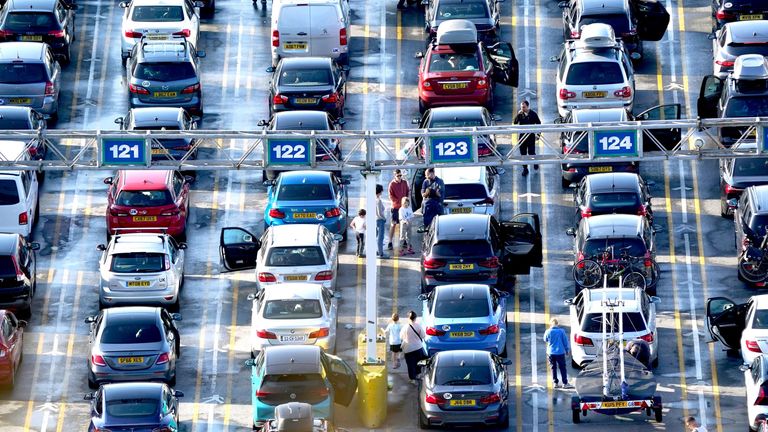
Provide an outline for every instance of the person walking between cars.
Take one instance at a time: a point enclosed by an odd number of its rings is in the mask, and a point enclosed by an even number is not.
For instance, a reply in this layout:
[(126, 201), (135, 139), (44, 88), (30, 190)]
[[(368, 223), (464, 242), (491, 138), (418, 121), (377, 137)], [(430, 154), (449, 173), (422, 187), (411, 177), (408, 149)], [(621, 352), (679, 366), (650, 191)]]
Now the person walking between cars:
[(395, 175), (388, 185), (388, 191), (391, 207), (391, 222), (389, 232), (388, 250), (393, 250), (393, 244), (395, 229), (400, 222), (399, 215), (399, 210), (402, 204), (402, 199), (409, 196), (410, 190), (408, 183), (403, 177), (403, 174), (400, 169), (396, 169), (394, 173)]
[(555, 318), (550, 319), (550, 327), (544, 334), (544, 340), (546, 343), (546, 352), (551, 370), (554, 388), (561, 388), (557, 374), (558, 368), (563, 382), (563, 388), (569, 388), (566, 366), (566, 357), (570, 351), (568, 336), (564, 330), (559, 327), (559, 321)]
[(426, 177), (421, 188), (421, 193), (423, 198), (422, 205), (422, 212), (424, 220), (424, 226), (429, 227), (435, 216), (442, 214), (445, 186), (443, 180), (436, 176), (434, 168), (431, 167), (426, 169), (425, 173)]
[(399, 321), (399, 313), (393, 313), (390, 321), (384, 330), (387, 339), (392, 360), (392, 368), (396, 369), (400, 367), (400, 352), (402, 352), (402, 342), (400, 334), (402, 329), (402, 325)]
[(421, 368), (417, 365), (420, 360), (427, 358), (424, 348), (423, 342), (426, 337), (426, 333), (420, 324), (416, 322), (417, 316), (416, 312), (411, 310), (408, 314), (408, 322), (402, 326), (401, 333), (401, 344), (408, 371), (408, 375), (412, 384), (416, 384)]
[(399, 211), (400, 229), (400, 255), (411, 255), (415, 253), (413, 250), (410, 237), (411, 225), (414, 216), (409, 197), (403, 197)]
[(360, 209), (357, 216), (350, 222), (350, 227), (354, 230), (356, 238), (357, 246), (357, 257), (365, 257), (365, 241), (366, 221), (365, 223), (366, 209)]
[(695, 417), (691, 416), (685, 420), (686, 429), (690, 432), (708, 432), (706, 428), (707, 427), (701, 426), (699, 425)]
[(381, 195), (383, 191), (383, 187), (381, 184), (377, 184), (375, 189), (376, 193), (376, 228), (377, 250), (377, 257), (386, 259), (390, 257), (384, 253), (383, 249), (386, 221), (386, 212), (384, 204), (381, 198)]
[[(542, 124), (536, 112), (530, 109), (528, 100), (523, 100), (520, 105), (521, 108), (514, 118), (513, 124), (527, 125)], [(529, 133), (527, 134), (523, 134), (521, 138), (520, 151), (521, 155), (535, 155), (535, 147), (537, 136), (539, 134)], [(522, 175), (527, 176), (529, 172), (527, 165), (524, 165)], [(534, 170), (538, 170), (538, 164), (534, 164)]]

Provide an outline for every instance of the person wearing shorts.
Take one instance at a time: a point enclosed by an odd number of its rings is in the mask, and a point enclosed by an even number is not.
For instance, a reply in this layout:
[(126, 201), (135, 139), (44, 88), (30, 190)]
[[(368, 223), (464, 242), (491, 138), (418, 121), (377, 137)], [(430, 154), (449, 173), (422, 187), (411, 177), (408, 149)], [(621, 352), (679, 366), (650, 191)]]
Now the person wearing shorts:
[(400, 353), (402, 349), (401, 345), (402, 341), (400, 336), (402, 326), (399, 322), (399, 317), (398, 313), (393, 313), (390, 321), (384, 331), (388, 341), (391, 355), (393, 369), (396, 369), (400, 367)]

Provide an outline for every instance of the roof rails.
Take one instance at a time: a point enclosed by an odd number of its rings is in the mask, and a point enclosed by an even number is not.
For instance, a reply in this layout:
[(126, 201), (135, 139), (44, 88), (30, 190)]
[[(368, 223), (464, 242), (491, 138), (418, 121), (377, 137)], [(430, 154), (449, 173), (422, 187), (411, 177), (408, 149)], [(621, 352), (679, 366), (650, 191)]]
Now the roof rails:
[(596, 23), (583, 26), (581, 29), (581, 38), (575, 42), (575, 47), (585, 49), (597, 49), (614, 48), (618, 46), (618, 45), (613, 28), (609, 25), (602, 23)]
[(474, 24), (470, 20), (456, 19), (454, 20), (448, 20), (441, 23), (437, 31), (436, 42), (438, 45), (453, 44), (478, 44), (477, 34), (477, 30)]
[(143, 52), (157, 54), (175, 54), (178, 56), (183, 56), (186, 52), (186, 39), (183, 35), (160, 34), (151, 34), (142, 36), (140, 43)]

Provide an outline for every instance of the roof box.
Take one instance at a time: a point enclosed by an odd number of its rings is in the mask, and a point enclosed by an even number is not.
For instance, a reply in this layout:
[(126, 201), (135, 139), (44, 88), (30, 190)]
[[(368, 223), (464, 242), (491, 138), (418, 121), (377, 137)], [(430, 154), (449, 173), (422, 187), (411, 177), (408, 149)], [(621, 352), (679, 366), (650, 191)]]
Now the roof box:
[(477, 44), (477, 30), (474, 24), (471, 21), (458, 19), (445, 21), (440, 24), (437, 31), (436, 41), (438, 45), (451, 44)]
[(577, 47), (582, 48), (613, 48), (616, 44), (615, 34), (613, 28), (609, 25), (602, 23), (596, 23), (583, 26), (581, 29), (581, 36), (577, 43)]
[(275, 409), (275, 418), (277, 425), (277, 431), (282, 432), (312, 432), (314, 424), (311, 405), (306, 403), (293, 402), (279, 405)]
[(747, 54), (738, 57), (735, 62), (732, 74), (732, 78), (738, 80), (768, 80), (768, 61), (761, 54)]

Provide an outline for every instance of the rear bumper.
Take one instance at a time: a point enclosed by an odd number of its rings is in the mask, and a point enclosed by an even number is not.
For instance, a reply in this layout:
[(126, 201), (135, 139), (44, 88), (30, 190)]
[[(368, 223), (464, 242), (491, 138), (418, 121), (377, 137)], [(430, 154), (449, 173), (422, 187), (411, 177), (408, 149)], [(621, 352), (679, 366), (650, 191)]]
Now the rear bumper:
[(609, 166), (613, 169), (609, 172), (638, 172), (637, 165), (633, 163), (618, 164), (610, 163), (600, 164), (598, 161), (597, 163), (573, 165), (566, 165), (561, 172), (563, 179), (576, 184), (589, 174), (591, 174), (589, 171), (590, 166)]
[(428, 336), (425, 341), (429, 356), (441, 351), (458, 350), (456, 349), (469, 350), (480, 350), (490, 352), (499, 356), (502, 351), (506, 342), (506, 332), (500, 332), (492, 336), (488, 336), (481, 340), (465, 341), (458, 340), (454, 342), (442, 341)]
[(589, 101), (565, 102), (558, 99), (558, 113), (560, 117), (565, 117), (572, 109), (586, 109), (591, 108), (595, 109), (604, 108), (617, 108), (622, 107), (629, 113), (631, 113), (633, 108), (633, 100), (629, 101)]
[(148, 369), (136, 371), (116, 371), (106, 367), (96, 367), (91, 364), (89, 373), (93, 381), (97, 383), (143, 381), (160, 381), (169, 382), (175, 375), (175, 369), (166, 364), (164, 369), (157, 368), (154, 366)]
[(200, 115), (203, 111), (201, 96), (197, 95), (191, 98), (191, 100), (184, 102), (149, 102), (143, 101), (138, 97), (130, 94), (129, 98), (130, 108), (151, 107), (179, 107), (183, 108), (193, 115)]
[(445, 425), (463, 425), (486, 424), (497, 424), (503, 417), (504, 411), (508, 409), (506, 404), (494, 404), (482, 410), (474, 411), (451, 411), (443, 410), (435, 405), (422, 403), (421, 411), (427, 419), (430, 425), (438, 426)]
[(474, 105), (486, 106), (489, 105), (491, 92), (487, 89), (483, 90), (476, 90), (469, 94), (457, 95), (439, 95), (432, 91), (426, 91), (419, 89), (419, 98), (427, 109), (428, 108), (443, 106)]
[(147, 306), (154, 306), (167, 307), (175, 304), (178, 300), (178, 291), (174, 288), (170, 288), (166, 290), (149, 291), (144, 294), (134, 291), (116, 291), (105, 288), (101, 288), (99, 296), (100, 303), (106, 307), (134, 305)]
[[(343, 234), (346, 230), (346, 217), (341, 217), (328, 218), (319, 223), (325, 226), (332, 234)], [(313, 223), (308, 221), (296, 222), (288, 222), (283, 219), (273, 218), (265, 215), (265, 224), (268, 226), (287, 225), (294, 224), (302, 224)]]
[[(121, 220), (123, 217), (107, 215), (107, 230), (110, 235), (118, 234), (122, 234), (134, 232), (147, 232), (155, 229), (159, 232), (161, 228), (166, 228), (169, 235), (177, 237), (183, 234), (185, 230), (186, 220), (180, 216), (176, 217), (170, 217), (166, 218), (158, 217), (158, 221), (151, 224), (136, 224), (126, 221)], [(121, 230), (116, 231), (117, 227)]]

